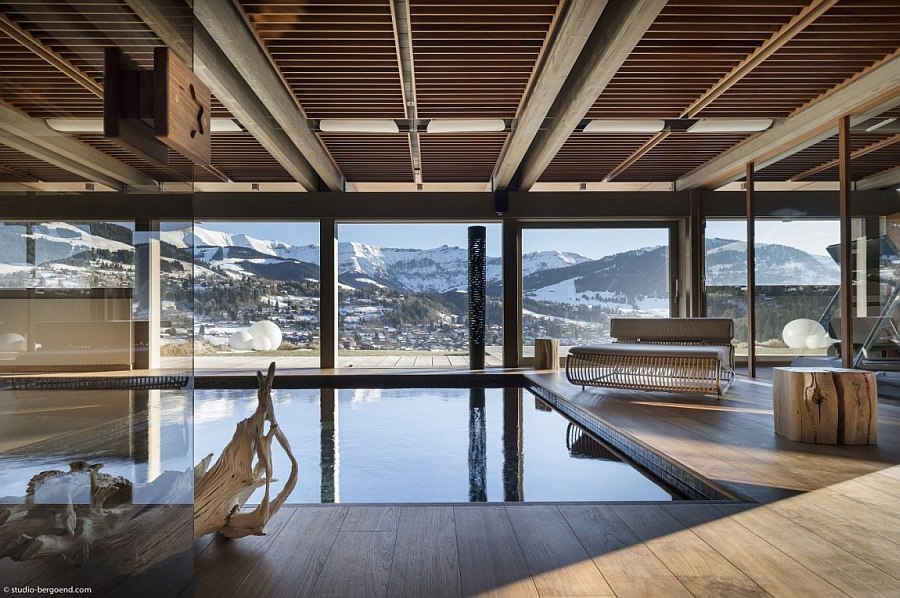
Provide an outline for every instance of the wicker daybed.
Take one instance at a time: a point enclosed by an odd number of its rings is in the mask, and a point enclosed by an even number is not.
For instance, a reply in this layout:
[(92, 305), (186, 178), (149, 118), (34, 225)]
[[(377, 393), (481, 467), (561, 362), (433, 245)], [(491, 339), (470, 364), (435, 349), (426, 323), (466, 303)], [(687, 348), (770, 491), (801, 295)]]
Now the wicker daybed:
[(734, 378), (733, 323), (732, 319), (704, 318), (671, 318), (655, 319), (615, 318), (611, 321), (611, 334), (617, 340), (610, 344), (574, 347), (569, 352), (566, 363), (567, 379), (574, 384), (617, 388), (722, 395), (730, 385)]

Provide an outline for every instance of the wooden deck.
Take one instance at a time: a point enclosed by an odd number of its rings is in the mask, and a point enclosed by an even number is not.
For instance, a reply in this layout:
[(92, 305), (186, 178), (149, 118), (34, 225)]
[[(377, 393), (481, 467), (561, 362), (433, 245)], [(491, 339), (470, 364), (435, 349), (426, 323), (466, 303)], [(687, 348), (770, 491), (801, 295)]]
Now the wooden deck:
[[(879, 446), (849, 447), (797, 444), (774, 436), (769, 383), (739, 378), (724, 399), (573, 387), (559, 373), (530, 373), (525, 376), (655, 452), (665, 455), (738, 499), (733, 501), (692, 501), (633, 504), (344, 505), (286, 506), (270, 524), (268, 536), (229, 541), (209, 535), (194, 544), (194, 557), (186, 553), (136, 579), (96, 581), (94, 595), (140, 588), (153, 595), (210, 596), (551, 596), (898, 596), (900, 587), (900, 404), (887, 400), (879, 404)], [(93, 585), (91, 569), (73, 570), (63, 577), (67, 585)], [(21, 564), (0, 560), (0, 579)], [(31, 585), (51, 585), (45, 577), (32, 574)]]

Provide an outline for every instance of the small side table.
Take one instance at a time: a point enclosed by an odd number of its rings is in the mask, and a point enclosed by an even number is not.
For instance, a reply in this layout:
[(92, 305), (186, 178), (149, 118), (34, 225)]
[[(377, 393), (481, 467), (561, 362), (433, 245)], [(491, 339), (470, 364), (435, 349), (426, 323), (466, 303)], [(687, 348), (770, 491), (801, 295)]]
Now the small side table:
[(850, 369), (799, 367), (776, 367), (773, 372), (773, 402), (776, 434), (794, 441), (822, 444), (875, 445), (877, 440), (877, 387), (874, 373)]
[(535, 341), (535, 349), (534, 368), (540, 370), (559, 370), (559, 341), (556, 339), (536, 338)]

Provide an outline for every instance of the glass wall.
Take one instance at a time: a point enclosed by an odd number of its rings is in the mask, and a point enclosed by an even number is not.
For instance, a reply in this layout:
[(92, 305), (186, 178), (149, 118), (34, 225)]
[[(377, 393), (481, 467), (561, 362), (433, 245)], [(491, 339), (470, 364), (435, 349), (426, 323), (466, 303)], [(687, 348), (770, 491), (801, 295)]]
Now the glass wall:
[(319, 367), (319, 223), (301, 222), (215, 222), (196, 222), (192, 230), (183, 232), (189, 235), (194, 248), (193, 261), (196, 280), (194, 333), (195, 337), (196, 367), (201, 370), (226, 368), (265, 369), (273, 358), (278, 358), (279, 367)]
[(746, 220), (711, 220), (706, 220), (705, 237), (705, 278), (704, 301), (706, 316), (716, 318), (731, 318), (734, 322), (734, 338), (735, 354), (746, 357), (748, 350), (747, 300), (746, 294), (747, 282), (747, 267), (746, 252), (747, 235)]
[(655, 318), (670, 316), (672, 302), (670, 256), (670, 227), (631, 227), (610, 225), (605, 227), (577, 228), (525, 228), (522, 235), (523, 259), (523, 355), (533, 357), (534, 339), (545, 337), (559, 339), (561, 356), (572, 346), (610, 342), (609, 319), (615, 317)]
[(486, 366), (499, 366), (502, 362), (502, 339), (500, 225), (467, 223), (365, 224), (339, 224), (339, 346), (340, 364), (367, 367), (451, 367), (468, 366), (468, 226), (485, 226), (487, 245)]

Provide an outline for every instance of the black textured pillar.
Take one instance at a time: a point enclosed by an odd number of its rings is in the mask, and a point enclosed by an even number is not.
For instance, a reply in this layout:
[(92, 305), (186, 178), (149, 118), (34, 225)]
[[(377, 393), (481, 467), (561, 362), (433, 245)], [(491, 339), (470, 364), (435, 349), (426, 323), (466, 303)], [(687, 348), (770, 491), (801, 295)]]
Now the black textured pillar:
[(468, 231), (468, 309), (469, 331), (469, 359), (470, 369), (483, 369), (485, 365), (485, 330), (486, 308), (486, 228), (482, 226), (469, 226)]

